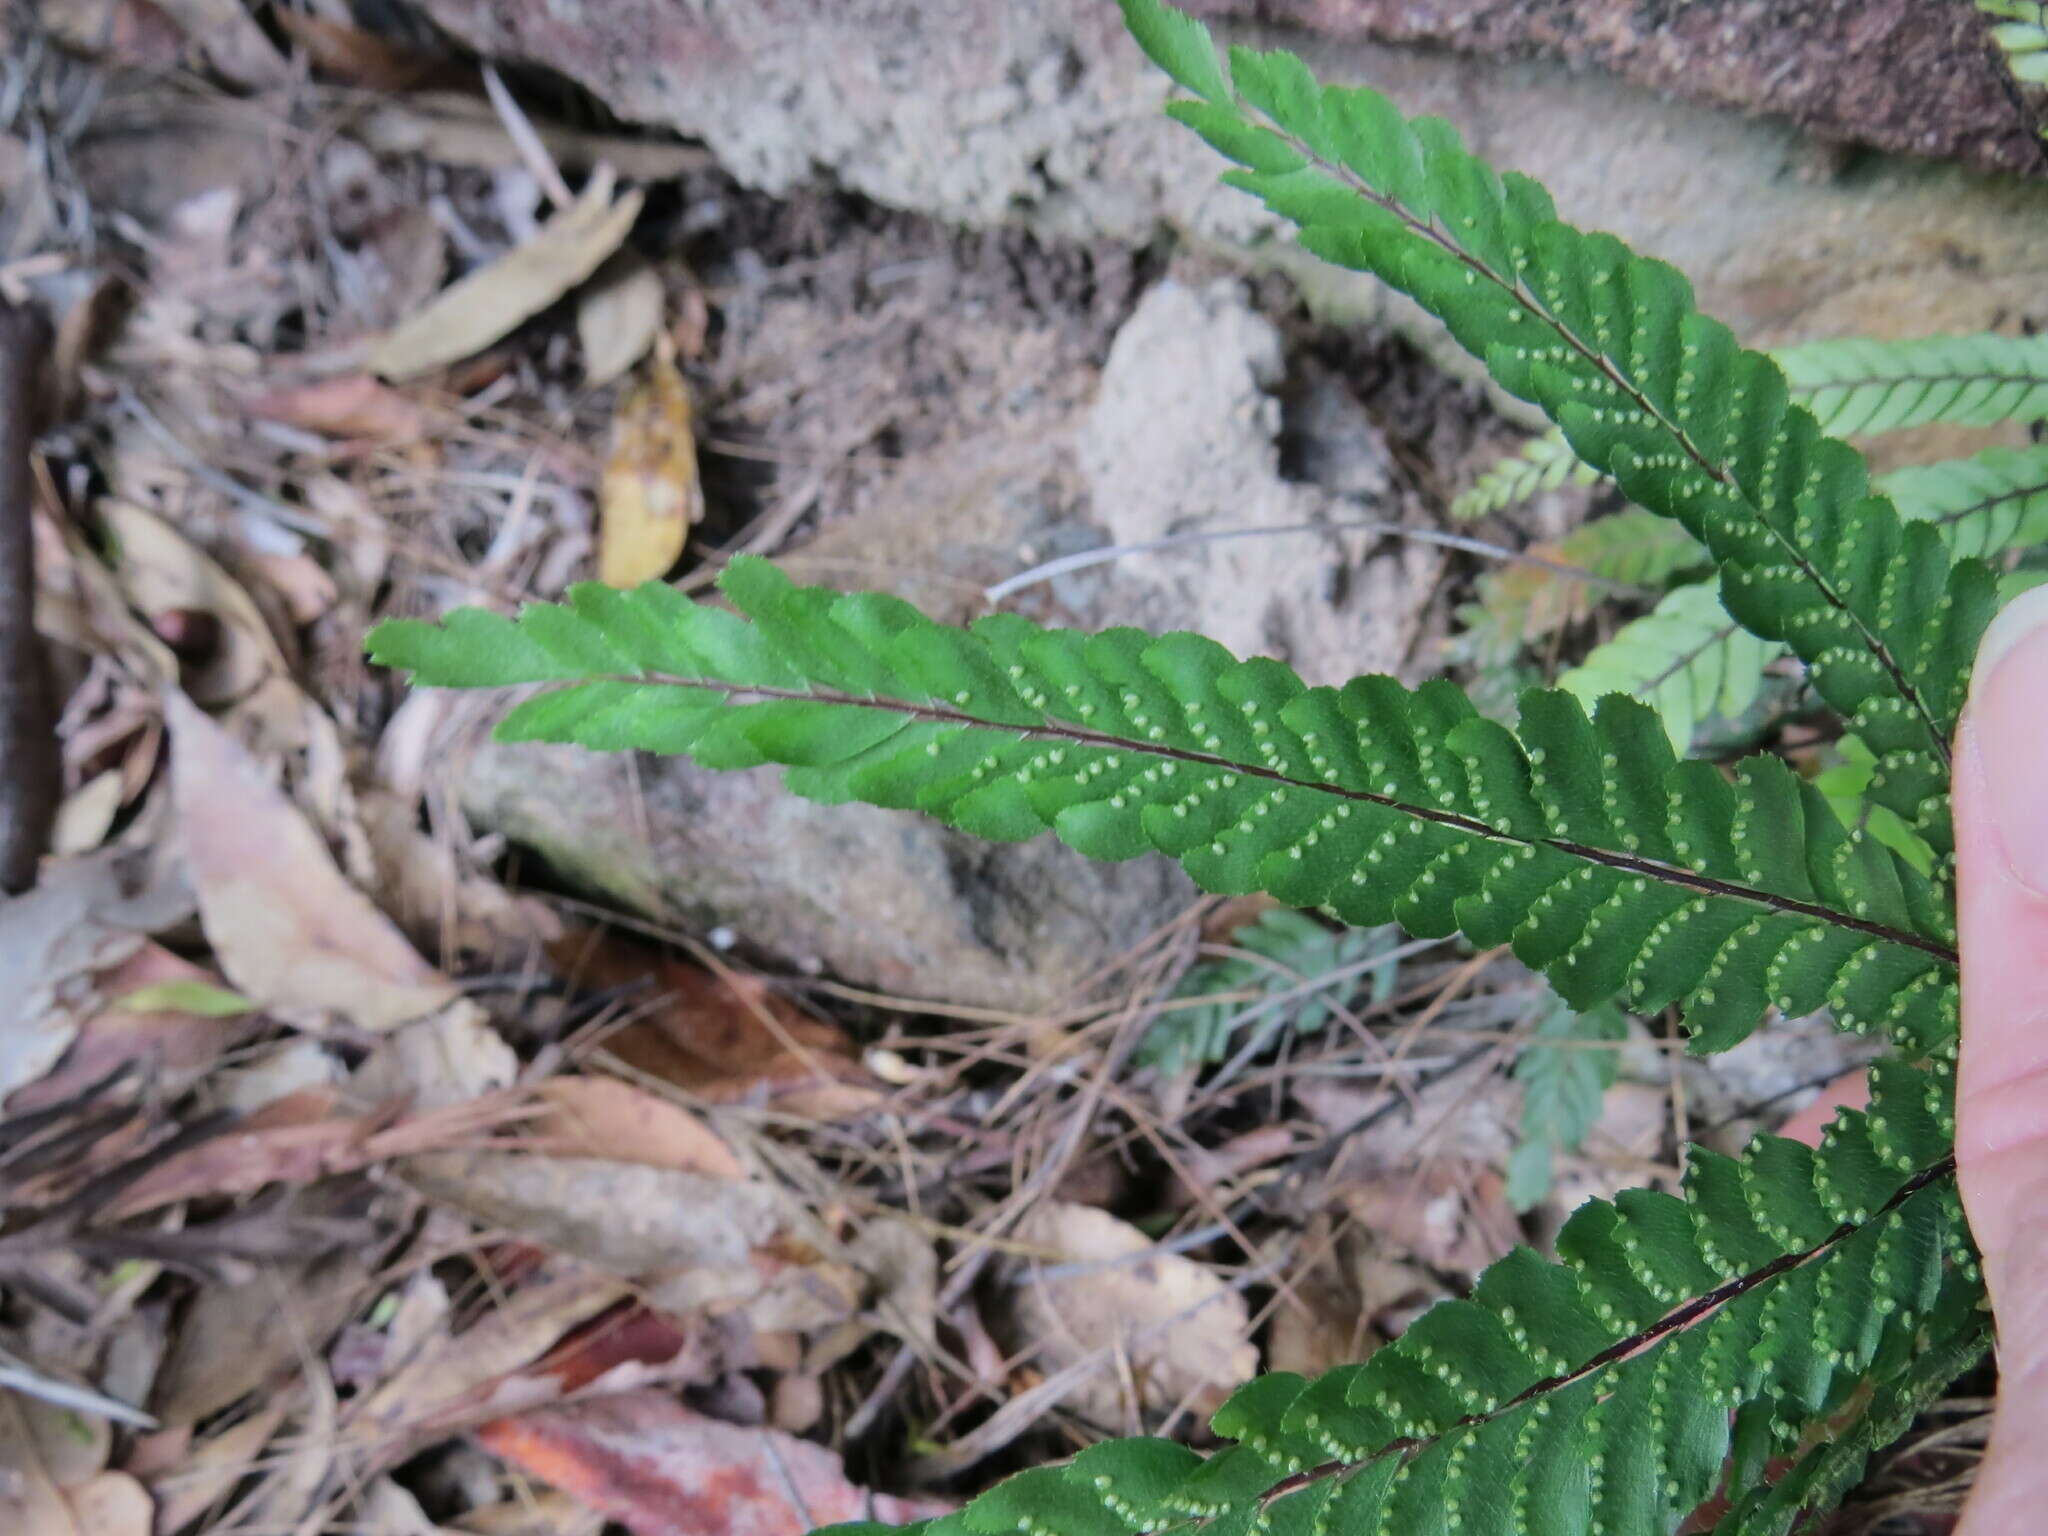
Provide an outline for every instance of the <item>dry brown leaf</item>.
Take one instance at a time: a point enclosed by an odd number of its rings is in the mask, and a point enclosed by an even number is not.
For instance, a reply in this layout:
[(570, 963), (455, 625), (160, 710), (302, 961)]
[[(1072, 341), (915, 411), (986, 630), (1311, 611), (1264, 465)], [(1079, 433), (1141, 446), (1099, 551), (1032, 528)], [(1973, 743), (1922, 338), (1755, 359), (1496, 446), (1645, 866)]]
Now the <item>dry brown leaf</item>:
[(588, 1272), (520, 1290), (459, 1334), (443, 1334), (370, 1393), (352, 1417), (352, 1424), (392, 1436), (453, 1425), (504, 1410), (484, 1404), (489, 1388), (548, 1353), (567, 1333), (630, 1296), (630, 1287), (622, 1281)]
[(385, 444), (411, 442), (425, 435), (427, 414), (418, 401), (369, 374), (350, 374), (273, 391), (247, 400), (244, 408), (259, 418), (282, 422), (328, 436)]
[(644, 258), (628, 248), (611, 257), (578, 296), (577, 329), (583, 354), (586, 382), (593, 386), (609, 385), (645, 357), (663, 323), (665, 296), (660, 276)]
[(395, 382), (420, 376), (480, 352), (579, 284), (619, 247), (639, 213), (643, 195), (635, 188), (612, 200), (613, 179), (599, 173), (576, 200), (521, 246), (457, 281), (419, 311), (400, 322), (371, 347), (368, 362), (373, 371)]
[(185, 688), (197, 701), (213, 706), (248, 697), (268, 679), (285, 677), (290, 670), (276, 640), (250, 595), (227, 571), (160, 518), (142, 508), (116, 498), (106, 498), (96, 509), (116, 547), (115, 577), (128, 601), (165, 634), (171, 624), (195, 613), (211, 616), (218, 637), (201, 665), (182, 669)]
[[(1047, 1280), (1036, 1260), (1024, 1268), (1011, 1293), (1010, 1318), (1015, 1343), (1039, 1346), (1031, 1364), (1049, 1375), (1088, 1361), (1093, 1365), (1063, 1397), (1067, 1403), (1097, 1423), (1121, 1427), (1140, 1409), (1163, 1411), (1187, 1402), (1198, 1416), (1205, 1416), (1258, 1368), (1246, 1301), (1206, 1267), (1176, 1254), (1148, 1253), (1155, 1245), (1141, 1231), (1104, 1211), (1088, 1206), (1050, 1202), (1033, 1210), (1014, 1231), (1018, 1241), (1066, 1255), (1064, 1263), (1097, 1266)], [(1128, 1400), (1133, 1387), (1140, 1401)]]
[(157, 1090), (174, 1095), (187, 1087), (261, 1022), (252, 1016), (217, 1017), (170, 1008), (133, 1013), (118, 1003), (145, 986), (185, 982), (221, 985), (221, 978), (152, 942), (94, 978), (94, 993), (108, 1004), (87, 1010), (69, 1051), (53, 1072), (22, 1088), (7, 1101), (10, 1112), (20, 1112), (55, 1103), (90, 1086), (124, 1063), (137, 1063)]
[(558, 1077), (538, 1084), (533, 1091), (548, 1108), (522, 1131), (520, 1142), (527, 1149), (556, 1156), (598, 1158), (737, 1179), (746, 1171), (726, 1143), (696, 1116), (640, 1087), (613, 1079), (592, 1077)]
[(881, 1097), (876, 1081), (862, 1064), (852, 1040), (838, 1027), (808, 1017), (757, 977), (730, 972), (721, 976), (612, 934), (597, 935), (574, 933), (548, 946), (560, 971), (578, 986), (592, 989), (645, 987), (631, 993), (634, 1019), (605, 1038), (606, 1050), (626, 1065), (709, 1103), (769, 1103), (789, 1113), (824, 1120), (844, 1118), (872, 1107)]
[(66, 1052), (98, 995), (96, 976), (141, 949), (147, 936), (186, 920), (192, 909), (192, 897), (177, 863), (152, 851), (115, 847), (78, 858), (49, 861), (33, 889), (0, 903), (0, 1102), (44, 1076)]
[(171, 691), (164, 710), (172, 734), (172, 797), (204, 929), (222, 969), (236, 989), (266, 1009), (338, 1014), (364, 1029), (382, 1031), (430, 1013), (455, 997), (454, 987), (413, 950), (389, 919), (341, 875), (320, 838), (242, 749), (180, 693)]
[(288, 1403), (280, 1399), (257, 1407), (247, 1417), (195, 1444), (187, 1454), (147, 1480), (158, 1506), (157, 1530), (164, 1536), (173, 1536), (203, 1515), (237, 1486), (255, 1463), (287, 1415)]
[(681, 555), (691, 527), (703, 517), (705, 508), (695, 449), (691, 398), (666, 336), (661, 336), (641, 375), (621, 393), (614, 412), (610, 453), (601, 478), (598, 579), (611, 586), (629, 588), (663, 577)]
[(317, 1261), (264, 1266), (242, 1285), (199, 1288), (175, 1332), (153, 1394), (152, 1409), (166, 1425), (192, 1424), (208, 1417), (264, 1385), (296, 1376), (309, 1350), (317, 1352), (368, 1297), (374, 1282), (369, 1256), (342, 1250)]
[(664, 1394), (636, 1392), (495, 1420), (478, 1430), (478, 1441), (531, 1476), (566, 1491), (640, 1536), (801, 1536), (819, 1525), (863, 1519), (902, 1523), (946, 1513), (950, 1504), (869, 1494), (848, 1482), (839, 1458), (823, 1447), (780, 1431), (726, 1423), (697, 1414)]

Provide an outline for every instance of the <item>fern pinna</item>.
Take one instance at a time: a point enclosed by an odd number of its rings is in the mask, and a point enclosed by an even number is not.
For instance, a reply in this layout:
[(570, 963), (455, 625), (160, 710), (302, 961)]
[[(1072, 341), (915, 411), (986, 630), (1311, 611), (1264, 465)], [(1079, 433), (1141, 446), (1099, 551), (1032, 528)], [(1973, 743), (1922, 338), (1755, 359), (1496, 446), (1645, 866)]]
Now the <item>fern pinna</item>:
[(1575, 453), (1699, 539), (1714, 560), (1730, 620), (1791, 650), (1869, 750), (1867, 795), (1934, 850), (1918, 867), (1833, 812), (1824, 793), (1768, 755), (1722, 769), (1678, 758), (1656, 711), (1629, 697), (1530, 689), (1510, 730), (1442, 679), (1411, 690), (1384, 676), (1313, 689), (1276, 661), (1238, 658), (1196, 634), (1070, 633), (1002, 613), (950, 628), (892, 597), (795, 586), (764, 561), (735, 560), (721, 582), (731, 609), (690, 602), (668, 587), (573, 589), (568, 604), (384, 624), (370, 638), (375, 659), (439, 686), (553, 684), (507, 716), (500, 736), (689, 754), (712, 768), (782, 764), (795, 793), (918, 810), (988, 839), (1054, 835), (1099, 859), (1165, 852), (1211, 892), (1263, 891), (1346, 922), (1508, 945), (1574, 1007), (1676, 1008), (1700, 1051), (1737, 1043), (1769, 1013), (1819, 1011), (1888, 1039), (1867, 1112), (1841, 1114), (1816, 1149), (1762, 1136), (1737, 1160), (1694, 1148), (1678, 1195), (1639, 1190), (1580, 1207), (1558, 1235), (1556, 1263), (1521, 1248), (1366, 1361), (1315, 1378), (1259, 1377), (1214, 1417), (1227, 1448), (1209, 1456), (1161, 1439), (1116, 1440), (1007, 1481), (923, 1528), (928, 1536), (1114, 1536), (1152, 1530), (1643, 1534), (1673, 1530), (1718, 1496), (1719, 1531), (1778, 1532), (1849, 1485), (1863, 1459), (1983, 1349), (1982, 1292), (1952, 1182), (1957, 976), (1946, 803), (1948, 742), (1996, 586), (1990, 571), (1870, 490), (1861, 459), (1791, 400), (1779, 367), (1697, 313), (1677, 272), (1559, 222), (1541, 188), (1474, 160), (1439, 121), (1407, 121), (1373, 92), (1317, 85), (1290, 55), (1232, 50), (1226, 67), (1201, 26), (1151, 0), (1123, 0), (1134, 35), (1193, 98), (1170, 108), (1242, 166), (1228, 178), (1298, 223), (1310, 248), (1403, 287), (1564, 429)]

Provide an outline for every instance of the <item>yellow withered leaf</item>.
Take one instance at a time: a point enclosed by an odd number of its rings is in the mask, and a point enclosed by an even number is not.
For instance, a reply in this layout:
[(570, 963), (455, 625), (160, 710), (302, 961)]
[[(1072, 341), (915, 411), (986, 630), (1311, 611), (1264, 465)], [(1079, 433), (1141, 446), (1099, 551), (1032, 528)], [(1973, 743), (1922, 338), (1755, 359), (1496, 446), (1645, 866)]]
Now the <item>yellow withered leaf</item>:
[(681, 555), (691, 525), (703, 518), (704, 504), (695, 451), (691, 397), (666, 335), (661, 335), (640, 373), (620, 395), (614, 412), (610, 454), (601, 480), (598, 579), (615, 587), (632, 587), (663, 576)]

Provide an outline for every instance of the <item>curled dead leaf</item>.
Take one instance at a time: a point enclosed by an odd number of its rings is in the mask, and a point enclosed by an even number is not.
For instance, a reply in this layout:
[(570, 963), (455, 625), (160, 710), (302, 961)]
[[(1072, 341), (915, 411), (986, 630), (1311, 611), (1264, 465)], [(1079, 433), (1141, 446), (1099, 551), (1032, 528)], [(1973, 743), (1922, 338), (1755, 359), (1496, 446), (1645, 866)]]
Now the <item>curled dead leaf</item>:
[(366, 1030), (383, 1031), (431, 1012), (454, 998), (454, 987), (415, 952), (392, 923), (339, 872), (319, 836), (241, 748), (179, 692), (166, 694), (165, 714), (173, 740), (171, 792), (202, 923), (221, 967), (235, 988), (266, 1009), (338, 1014)]
[(611, 449), (600, 484), (599, 580), (614, 587), (631, 587), (663, 577), (681, 555), (691, 527), (704, 516), (704, 501), (696, 457), (690, 394), (667, 338), (660, 335), (640, 377), (621, 393), (613, 416)]
[(247, 697), (268, 679), (285, 677), (290, 668), (253, 598), (225, 569), (160, 518), (138, 506), (114, 497), (102, 501), (97, 510), (118, 552), (113, 573), (128, 601), (158, 626), (158, 633), (178, 649), (177, 633), (187, 626), (192, 614), (211, 618), (209, 642), (196, 653), (196, 665), (181, 668), (186, 689), (200, 702), (216, 706)]
[(540, 1083), (532, 1090), (547, 1108), (523, 1130), (520, 1140), (525, 1149), (557, 1156), (601, 1158), (729, 1178), (743, 1178), (745, 1170), (726, 1143), (698, 1117), (644, 1089), (611, 1078), (560, 1077)]

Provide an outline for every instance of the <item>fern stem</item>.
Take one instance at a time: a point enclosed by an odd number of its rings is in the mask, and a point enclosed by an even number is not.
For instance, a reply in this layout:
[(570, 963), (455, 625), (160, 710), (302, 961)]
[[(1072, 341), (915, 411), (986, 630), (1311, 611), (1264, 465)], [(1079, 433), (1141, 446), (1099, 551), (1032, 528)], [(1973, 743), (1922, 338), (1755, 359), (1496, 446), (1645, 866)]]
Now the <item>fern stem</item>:
[(1531, 838), (1512, 834), (1470, 815), (1409, 803), (1388, 795), (1294, 776), (1266, 766), (1154, 742), (1130, 739), (1050, 720), (1036, 726), (999, 725), (947, 706), (823, 689), (781, 688), (650, 673), (635, 675), (609, 674), (588, 681), (705, 690), (722, 694), (730, 700), (803, 701), (893, 713), (913, 720), (1000, 732), (1023, 740), (1046, 741), (1125, 752), (1227, 772), (1336, 799), (1371, 804), (1502, 844), (1548, 847), (1588, 862), (1707, 895), (1735, 898), (1778, 912), (1804, 917), (1921, 951), (1951, 966), (1959, 962), (1956, 949), (1940, 941), (1813, 902), (1777, 894), (1640, 856), (1599, 848), (1567, 838)]

